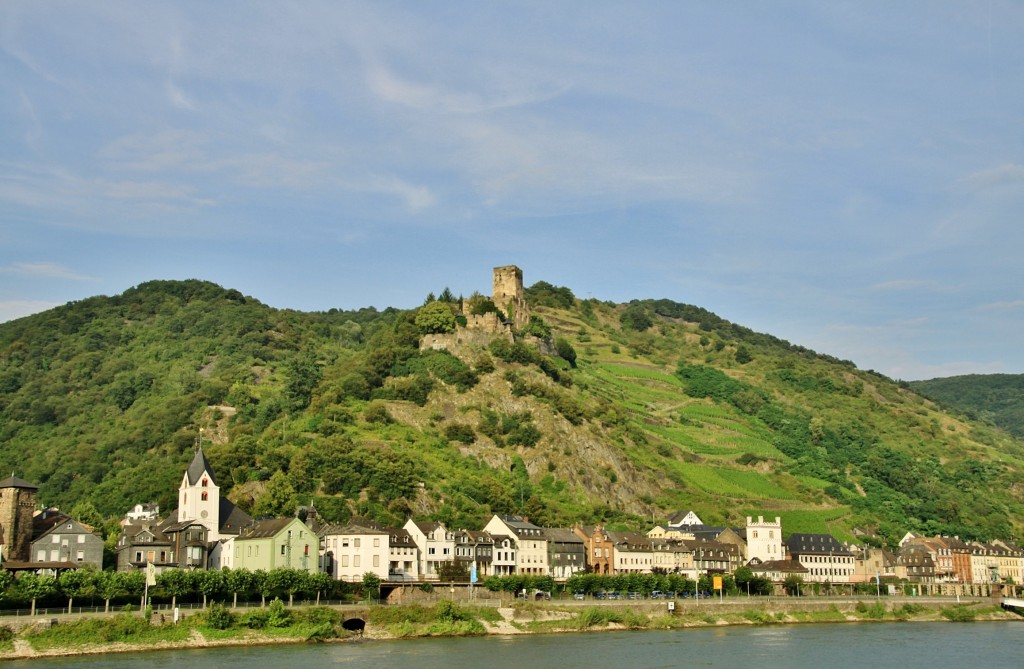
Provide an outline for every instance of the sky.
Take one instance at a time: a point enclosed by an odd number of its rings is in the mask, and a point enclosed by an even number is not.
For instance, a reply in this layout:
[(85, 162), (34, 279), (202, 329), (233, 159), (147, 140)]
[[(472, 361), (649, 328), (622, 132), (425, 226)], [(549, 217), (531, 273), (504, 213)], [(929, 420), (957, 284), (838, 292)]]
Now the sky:
[(0, 322), (91, 296), (114, 295), (148, 280), (199, 278), (238, 290), (274, 307), (306, 311), (419, 306), (429, 292), (490, 293), (492, 266), (521, 266), (526, 285), (543, 280), (601, 300), (669, 299), (702, 307), (742, 325), (907, 381), (971, 373), (1024, 373), (1024, 3), (1011, 1), (703, 2), (690, 1), (354, 2), (49, 2), (6, 0), (0, 4)]

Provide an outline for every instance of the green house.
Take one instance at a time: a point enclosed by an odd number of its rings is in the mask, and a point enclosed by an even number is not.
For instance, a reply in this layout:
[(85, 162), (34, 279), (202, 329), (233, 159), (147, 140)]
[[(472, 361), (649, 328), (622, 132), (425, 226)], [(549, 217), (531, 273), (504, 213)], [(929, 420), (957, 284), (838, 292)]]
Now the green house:
[(319, 538), (304, 522), (297, 518), (278, 518), (256, 521), (250, 526), (243, 529), (238, 536), (228, 541), (231, 546), (224, 546), (231, 554), (230, 566), (234, 569), (261, 570), (269, 571), (280, 568), (299, 569), (313, 574), (318, 570)]

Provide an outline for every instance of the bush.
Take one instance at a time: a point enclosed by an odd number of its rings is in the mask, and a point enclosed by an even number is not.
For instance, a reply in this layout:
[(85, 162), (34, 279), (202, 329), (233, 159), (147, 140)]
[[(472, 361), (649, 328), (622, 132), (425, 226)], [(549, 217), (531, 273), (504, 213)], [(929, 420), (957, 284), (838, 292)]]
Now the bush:
[(466, 444), (472, 444), (476, 439), (476, 434), (472, 426), (464, 423), (450, 423), (445, 428), (445, 436), (448, 441), (457, 441)]
[(267, 608), (268, 617), (267, 618), (267, 627), (278, 628), (288, 627), (292, 622), (292, 618), (291, 614), (286, 608), (282, 600), (276, 597)]
[(205, 622), (208, 627), (218, 630), (226, 630), (233, 626), (235, 619), (235, 615), (225, 607), (218, 603), (214, 603), (209, 607), (204, 615)]
[(974, 621), (977, 615), (977, 612), (965, 606), (956, 606), (941, 609), (941, 615), (948, 620), (955, 622), (967, 622)]

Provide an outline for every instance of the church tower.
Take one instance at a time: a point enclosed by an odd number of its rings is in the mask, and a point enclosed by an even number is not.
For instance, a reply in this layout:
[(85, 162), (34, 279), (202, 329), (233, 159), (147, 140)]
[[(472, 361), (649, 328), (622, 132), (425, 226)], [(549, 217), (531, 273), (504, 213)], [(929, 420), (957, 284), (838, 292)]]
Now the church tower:
[(219, 486), (215, 482), (212, 470), (200, 445), (196, 451), (193, 459), (184, 475), (179, 489), (178, 522), (192, 521), (200, 523), (208, 529), (208, 541), (216, 541), (220, 539), (220, 520), (219, 516), (220, 502)]
[(0, 540), (3, 561), (12, 560), (26, 562), (30, 561), (31, 544), (37, 487), (17, 477), (12, 476), (0, 482)]

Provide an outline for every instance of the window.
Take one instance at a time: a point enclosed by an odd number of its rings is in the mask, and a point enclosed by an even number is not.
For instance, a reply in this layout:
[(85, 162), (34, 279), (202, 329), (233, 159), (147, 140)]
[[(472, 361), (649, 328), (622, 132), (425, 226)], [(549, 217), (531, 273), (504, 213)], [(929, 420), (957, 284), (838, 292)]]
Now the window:
[(201, 501), (208, 501), (208, 493), (204, 490), (201, 494)]
[(280, 555), (283, 556), (286, 554), (286, 547), (283, 543), (280, 548)]
[(347, 555), (342, 555), (341, 558), (341, 566), (345, 568), (349, 567), (349, 556)]
[(37, 555), (37, 559), (40, 563), (46, 561), (46, 550), (44, 549), (39, 549)]
[(380, 546), (380, 539), (378, 538), (374, 538), (373, 541), (373, 547), (377, 548), (378, 547)]
[(208, 487), (208, 480), (205, 478), (203, 478), (202, 481), (201, 486), (204, 488)]
[(55, 534), (53, 535), (52, 536), (52, 543), (60, 543), (60, 536)]
[(359, 555), (355, 555), (353, 559), (353, 567), (360, 567), (361, 565), (361, 556)]
[(379, 567), (379, 555), (374, 554), (372, 559), (373, 567)]
[(84, 534), (80, 534), (77, 538), (77, 543), (82, 544), (86, 543), (85, 542), (85, 536)]
[(361, 547), (361, 539), (359, 538), (355, 538), (353, 544), (355, 548), (357, 548)]
[[(142, 562), (142, 552), (138, 550), (135, 554), (135, 562)], [(41, 551), (42, 554), (45, 555), (45, 551)]]

